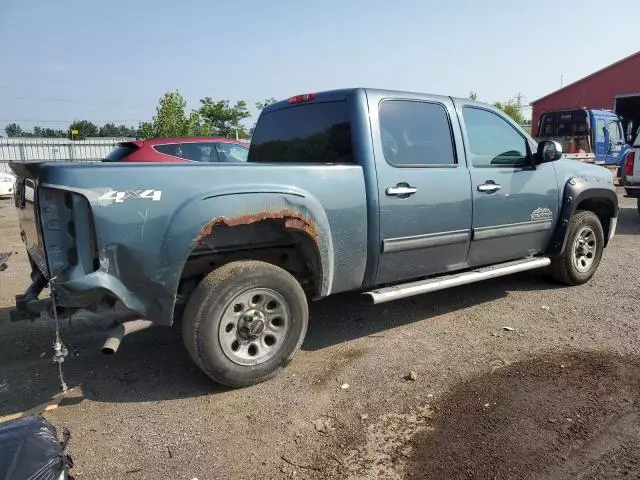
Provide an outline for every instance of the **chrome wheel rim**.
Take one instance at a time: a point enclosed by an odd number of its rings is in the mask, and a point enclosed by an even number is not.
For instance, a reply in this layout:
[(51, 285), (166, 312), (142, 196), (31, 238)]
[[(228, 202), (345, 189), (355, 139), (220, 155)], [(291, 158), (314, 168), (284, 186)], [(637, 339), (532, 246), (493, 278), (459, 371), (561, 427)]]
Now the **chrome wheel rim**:
[(597, 238), (594, 230), (588, 226), (583, 226), (575, 237), (572, 253), (572, 258), (573, 264), (577, 271), (584, 273), (588, 271), (592, 266), (595, 260), (597, 248)]
[(265, 362), (274, 356), (283, 345), (291, 327), (291, 316), (289, 307), (283, 296), (272, 290), (260, 288), (248, 290), (238, 295), (227, 305), (219, 326), (219, 340), (222, 350), (229, 360), (240, 365), (257, 365)]

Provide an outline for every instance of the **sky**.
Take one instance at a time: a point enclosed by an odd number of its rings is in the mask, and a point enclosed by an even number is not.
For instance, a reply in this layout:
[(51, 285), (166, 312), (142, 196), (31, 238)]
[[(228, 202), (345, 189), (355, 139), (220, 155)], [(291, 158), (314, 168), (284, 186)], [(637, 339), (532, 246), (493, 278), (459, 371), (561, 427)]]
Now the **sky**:
[(70, 0), (0, 0), (0, 135), (7, 123), (16, 122), (28, 130), (36, 126), (65, 129), (72, 120), (86, 119), (98, 124), (113, 122), (134, 125), (152, 118), (159, 98), (167, 91), (180, 90), (191, 108), (197, 108), (201, 97), (247, 101), (256, 120), (255, 102), (270, 97), (281, 99), (300, 93), (359, 86), (461, 96), (477, 91), (479, 101), (504, 101), (521, 93), (526, 104), (590, 73), (640, 50), (638, 23), (627, 29), (623, 19), (640, 19), (639, 0), (619, 0), (614, 3), (591, 0), (484, 0), (396, 0), (392, 1), (372, 0), (237, 0), (224, 2), (213, 0), (109, 0), (105, 2)]

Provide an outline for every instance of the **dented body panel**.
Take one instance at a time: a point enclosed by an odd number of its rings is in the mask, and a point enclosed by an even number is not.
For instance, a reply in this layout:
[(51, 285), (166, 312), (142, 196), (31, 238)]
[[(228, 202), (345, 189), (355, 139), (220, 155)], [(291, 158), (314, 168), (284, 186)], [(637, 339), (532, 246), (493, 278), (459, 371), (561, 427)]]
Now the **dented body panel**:
[[(360, 249), (366, 243), (367, 209), (362, 169), (358, 166), (336, 166), (329, 168), (319, 166), (207, 165), (113, 165), (112, 164), (41, 165), (38, 172), (39, 200), (37, 206), (44, 235), (49, 237), (48, 248), (50, 264), (60, 242), (52, 238), (61, 227), (46, 216), (51, 215), (51, 204), (62, 205), (64, 200), (54, 202), (54, 197), (69, 191), (88, 201), (95, 233), (96, 270), (72, 268), (51, 272), (61, 304), (81, 307), (108, 293), (139, 316), (164, 324), (171, 324), (178, 285), (186, 261), (194, 249), (211, 241), (220, 229), (270, 220), (281, 220), (286, 228), (306, 235), (317, 245), (322, 265), (321, 296), (361, 287), (367, 254)], [(161, 192), (158, 199), (129, 192)], [(78, 248), (86, 251), (94, 247), (88, 242), (80, 242)], [(236, 237), (234, 245), (217, 244), (215, 248), (241, 247)], [(285, 178), (295, 178), (295, 185), (291, 185)], [(113, 191), (127, 192), (119, 198)], [(126, 179), (121, 175), (124, 167), (127, 171)]]

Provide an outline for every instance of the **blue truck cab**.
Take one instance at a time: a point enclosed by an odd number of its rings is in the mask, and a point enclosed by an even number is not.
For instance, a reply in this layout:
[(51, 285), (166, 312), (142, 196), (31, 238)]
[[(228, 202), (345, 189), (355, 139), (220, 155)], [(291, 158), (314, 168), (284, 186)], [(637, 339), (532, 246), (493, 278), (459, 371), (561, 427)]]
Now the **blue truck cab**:
[(550, 140), (559, 142), (562, 146), (564, 158), (572, 159), (600, 165), (619, 165), (629, 147), (625, 142), (622, 120), (616, 113), (608, 110), (579, 108), (581, 109), (567, 109), (545, 112), (541, 117), (538, 132), (538, 140)]

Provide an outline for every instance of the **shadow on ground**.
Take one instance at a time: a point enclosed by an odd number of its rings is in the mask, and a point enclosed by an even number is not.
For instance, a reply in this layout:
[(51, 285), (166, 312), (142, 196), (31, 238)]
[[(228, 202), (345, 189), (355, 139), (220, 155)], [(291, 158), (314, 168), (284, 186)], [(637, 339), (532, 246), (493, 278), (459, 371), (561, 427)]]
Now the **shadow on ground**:
[(625, 208), (620, 208), (618, 225), (616, 231), (616, 235), (640, 235), (640, 213), (637, 208), (623, 207)]
[(317, 350), (365, 336), (377, 334), (389, 329), (450, 313), (473, 306), (496, 300), (507, 296), (509, 291), (523, 291), (561, 288), (541, 272), (529, 272), (436, 292), (384, 304), (371, 306), (362, 304), (358, 294), (351, 293), (334, 296), (312, 305), (310, 322), (306, 338), (302, 348), (306, 350)]
[(640, 456), (640, 361), (636, 358), (582, 352), (552, 355), (521, 363), (517, 363), (460, 384), (438, 402), (439, 406), (429, 428), (417, 434), (412, 441), (412, 450), (407, 473), (411, 478), (432, 479), (513, 479), (537, 479), (560, 478), (601, 479), (636, 478)]
[[(141, 402), (174, 399), (219, 393), (226, 389), (211, 381), (195, 366), (184, 349), (179, 325), (169, 328), (160, 327), (136, 333), (125, 338), (117, 354), (106, 357), (100, 353), (109, 322), (78, 318), (61, 321), (61, 333), (70, 354), (62, 366), (66, 382), (70, 386), (81, 385), (86, 399), (105, 402)], [(303, 349), (313, 351), (415, 322), (504, 297), (511, 290), (540, 290), (556, 287), (540, 273), (529, 273), (458, 288), (377, 306), (362, 305), (357, 294), (339, 295), (311, 305), (311, 319)], [(0, 309), (0, 335), (6, 339), (0, 352), (0, 416), (31, 408), (47, 400), (60, 389), (57, 370), (51, 359), (56, 324), (50, 319), (42, 319), (33, 323), (27, 322), (12, 323), (8, 321), (9, 309)]]

